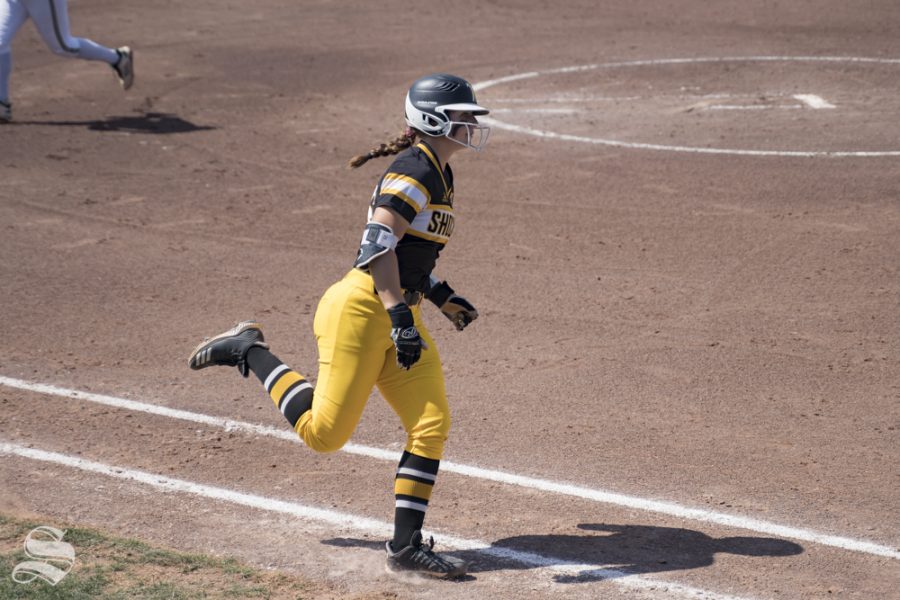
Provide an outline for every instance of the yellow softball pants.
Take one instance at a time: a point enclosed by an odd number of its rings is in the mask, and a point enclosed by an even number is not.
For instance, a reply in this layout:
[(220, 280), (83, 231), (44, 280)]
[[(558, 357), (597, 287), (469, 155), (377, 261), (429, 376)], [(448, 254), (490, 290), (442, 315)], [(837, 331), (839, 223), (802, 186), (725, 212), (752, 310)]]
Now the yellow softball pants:
[(406, 451), (430, 459), (440, 460), (450, 427), (450, 417), (441, 364), (436, 345), (421, 320), (420, 306), (412, 307), (415, 324), (428, 347), (410, 370), (397, 366), (395, 348), (390, 335), (391, 327), (390, 318), (375, 291), (373, 278), (368, 274), (353, 268), (344, 278), (330, 287), (320, 300), (314, 320), (314, 332), (318, 343), (319, 371), (311, 409), (302, 415), (296, 426), (299, 435), (310, 448), (320, 452), (337, 451), (348, 441), (359, 420), (374, 385), (400, 418), (408, 436)]

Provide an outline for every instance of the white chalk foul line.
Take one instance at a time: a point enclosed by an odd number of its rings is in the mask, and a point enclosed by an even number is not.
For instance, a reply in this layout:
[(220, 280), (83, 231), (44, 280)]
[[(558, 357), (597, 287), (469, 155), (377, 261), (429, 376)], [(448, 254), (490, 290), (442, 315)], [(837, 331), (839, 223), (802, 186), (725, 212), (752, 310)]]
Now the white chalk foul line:
[(791, 97), (802, 102), (811, 108), (816, 109), (832, 109), (836, 108), (835, 106), (818, 95), (810, 94), (796, 94)]
[[(890, 558), (900, 559), (900, 550), (874, 542), (821, 533), (814, 531), (736, 515), (688, 507), (672, 502), (652, 500), (608, 491), (530, 477), (442, 460), (441, 470), (470, 477), (563, 495), (696, 521), (716, 524)], [(37, 393), (72, 398), (134, 411), (203, 424), (229, 431), (237, 431), (298, 442), (298, 437), (291, 431), (125, 399), (0, 376), (0, 385)], [(393, 462), (399, 460), (399, 452), (356, 444), (349, 443), (341, 450), (346, 453)]]
[[(488, 117), (479, 117), (480, 121), (497, 128), (544, 138), (625, 148), (691, 153), (748, 156), (855, 158), (888, 157), (900, 156), (900, 150), (874, 151), (791, 151), (728, 149), (628, 142), (619, 140), (564, 134), (511, 124)], [(748, 62), (810, 62), (900, 65), (900, 59), (872, 58), (866, 57), (750, 56), (746, 57), (720, 57), (657, 59), (628, 61), (572, 66), (540, 71), (531, 71), (476, 83), (473, 88), (479, 91), (501, 84), (551, 75), (580, 72), (601, 69), (705, 63)], [(807, 100), (800, 100), (812, 107)], [(825, 108), (823, 105), (812, 108)]]
[[(0, 454), (13, 455), (39, 461), (57, 464), (118, 479), (140, 483), (168, 492), (179, 492), (271, 512), (282, 513), (310, 521), (316, 521), (375, 535), (389, 537), (393, 532), (393, 524), (378, 520), (278, 499), (166, 476), (149, 472), (101, 463), (65, 454), (22, 446), (0, 440)], [(750, 600), (609, 568), (600, 565), (579, 564), (545, 555), (492, 546), (488, 542), (442, 534), (441, 542), (452, 548), (475, 552), (532, 568), (570, 575), (588, 575), (592, 578), (607, 580), (626, 588), (658, 591), (690, 598), (707, 598), (711, 600)]]

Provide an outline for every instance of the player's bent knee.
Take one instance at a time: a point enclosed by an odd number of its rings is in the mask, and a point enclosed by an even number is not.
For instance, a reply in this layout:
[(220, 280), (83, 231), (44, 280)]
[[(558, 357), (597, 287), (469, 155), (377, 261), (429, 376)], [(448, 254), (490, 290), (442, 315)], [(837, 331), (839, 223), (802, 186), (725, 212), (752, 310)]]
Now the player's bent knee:
[(314, 426), (311, 416), (311, 412), (306, 412), (298, 422), (296, 428), (298, 435), (309, 448), (320, 453), (330, 453), (338, 451), (349, 441), (350, 435), (334, 431), (322, 431)]
[(71, 58), (79, 58), (80, 50), (80, 44), (77, 38), (65, 38), (49, 41), (47, 44), (50, 50), (56, 55)]
[(79, 58), (79, 52), (77, 48), (71, 48), (68, 50), (56, 45), (52, 45), (50, 49), (55, 55), (70, 58)]
[(409, 438), (406, 450), (412, 454), (434, 460), (441, 460), (443, 455), (444, 446), (447, 438), (446, 437), (425, 437)]
[(445, 443), (448, 438), (451, 422), (449, 413), (445, 413), (420, 422), (408, 435), (407, 451), (420, 456), (435, 460), (441, 460)]
[(301, 438), (309, 448), (319, 453), (332, 453), (338, 451), (346, 444), (347, 440), (330, 440), (311, 435), (305, 436), (301, 434)]
[(431, 422), (426, 430), (428, 435), (439, 437), (445, 441), (448, 437), (451, 426), (451, 419), (449, 411), (443, 413), (438, 417), (437, 417)]

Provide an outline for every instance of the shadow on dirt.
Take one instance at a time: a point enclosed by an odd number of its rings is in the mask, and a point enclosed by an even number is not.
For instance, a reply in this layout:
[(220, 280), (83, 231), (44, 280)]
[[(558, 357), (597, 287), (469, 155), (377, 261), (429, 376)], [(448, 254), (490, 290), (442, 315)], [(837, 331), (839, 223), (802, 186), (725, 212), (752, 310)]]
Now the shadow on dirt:
[[(470, 561), (469, 573), (533, 568), (567, 564), (588, 567), (577, 572), (557, 574), (554, 578), (558, 583), (578, 583), (625, 576), (702, 568), (713, 564), (717, 553), (726, 553), (754, 557), (775, 557), (796, 555), (803, 552), (803, 546), (787, 540), (762, 537), (733, 537), (715, 538), (694, 530), (640, 525), (580, 524), (577, 528), (588, 533), (581, 535), (527, 535), (498, 539), (489, 548), (463, 551), (448, 551), (447, 554)], [(382, 550), (384, 542), (347, 538), (335, 538), (321, 542), (328, 545), (361, 547)], [(535, 561), (518, 561), (513, 553), (530, 554)], [(503, 551), (512, 551), (505, 557)]]
[(19, 125), (33, 125), (71, 127), (85, 127), (90, 131), (113, 132), (122, 132), (152, 134), (168, 134), (189, 133), (216, 129), (215, 127), (198, 125), (172, 114), (164, 113), (149, 112), (141, 115), (129, 116), (112, 116), (102, 120), (78, 121), (13, 121)]

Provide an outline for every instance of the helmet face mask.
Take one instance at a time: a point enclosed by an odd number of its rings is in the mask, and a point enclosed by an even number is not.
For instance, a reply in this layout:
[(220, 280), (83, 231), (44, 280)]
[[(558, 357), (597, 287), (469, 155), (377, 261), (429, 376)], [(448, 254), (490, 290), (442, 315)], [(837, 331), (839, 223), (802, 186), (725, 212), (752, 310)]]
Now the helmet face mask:
[[(468, 113), (474, 116), (489, 114), (489, 110), (478, 104), (472, 86), (463, 79), (452, 75), (438, 73), (423, 77), (413, 83), (406, 97), (406, 121), (409, 126), (427, 135), (437, 137), (446, 137), (466, 147), (479, 151), (483, 149), (489, 139), (490, 127), (472, 122), (454, 121), (449, 112)], [(465, 127), (466, 133), (465, 141), (456, 138), (453, 134), (457, 131), (457, 127)]]
[[(449, 120), (445, 137), (477, 152), (481, 152), (487, 144), (490, 136), (491, 128), (486, 125), (478, 124), (477, 122)], [(457, 137), (459, 129), (463, 129), (467, 133), (464, 141)]]

